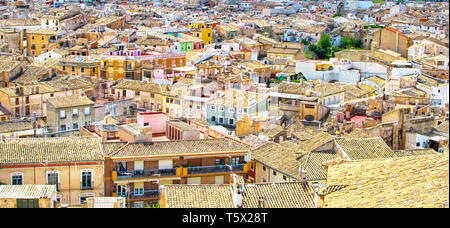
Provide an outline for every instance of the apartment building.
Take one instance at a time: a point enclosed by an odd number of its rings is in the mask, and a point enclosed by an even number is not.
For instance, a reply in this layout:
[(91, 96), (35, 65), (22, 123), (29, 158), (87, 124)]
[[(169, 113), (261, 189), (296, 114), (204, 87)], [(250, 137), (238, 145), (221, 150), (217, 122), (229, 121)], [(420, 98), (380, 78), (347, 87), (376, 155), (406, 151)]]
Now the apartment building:
[(64, 77), (59, 78), (59, 79), (51, 81), (38, 83), (34, 85), (27, 85), (15, 87), (0, 88), (0, 104), (10, 112), (11, 112), (11, 118), (33, 117), (32, 116), (35, 111), (38, 117), (46, 116), (46, 110), (47, 99), (53, 97), (67, 96), (71, 95), (84, 93), (93, 89), (93, 84), (81, 78), (75, 78), (67, 79)]
[(80, 75), (89, 79), (93, 81), (99, 81), (100, 77), (100, 61), (96, 59), (90, 59), (86, 57), (78, 56), (72, 56), (62, 60), (58, 63), (58, 70), (59, 70), (63, 72), (67, 75)]
[(188, 140), (146, 143), (108, 143), (104, 144), (104, 149), (106, 154), (105, 173), (105, 194), (109, 196), (122, 196), (127, 197), (128, 204), (134, 207), (143, 207), (144, 205), (154, 203), (159, 200), (159, 186), (174, 184), (226, 184), (231, 182), (229, 174), (233, 173), (243, 175), (247, 172), (248, 168), (246, 161), (250, 147), (246, 144), (231, 138), (220, 138), (216, 139), (196, 140)]
[(78, 130), (80, 126), (85, 126), (90, 124), (94, 122), (94, 116), (93, 109), (95, 102), (91, 101), (88, 97), (79, 94), (76, 95), (61, 97), (48, 98), (47, 103), (47, 122), (48, 126), (51, 131), (59, 131)]
[(99, 142), (96, 138), (86, 137), (66, 137), (64, 138), (35, 138), (13, 139), (0, 142), (0, 146), (3, 150), (0, 154), (0, 163), (2, 168), (0, 171), (0, 182), (10, 185), (52, 185), (56, 187), (58, 204), (77, 205), (84, 203), (88, 197), (103, 196), (104, 185), (103, 181), (104, 161), (102, 150)]
[(60, 38), (60, 36), (57, 31), (52, 30), (48, 29), (41, 29), (37, 30), (31, 30), (26, 32), (26, 40), (27, 52), (29, 56), (35, 57), (52, 50), (59, 47), (59, 45), (58, 41)]
[(203, 22), (197, 22), (195, 23), (194, 23), (189, 26), (191, 29), (191, 34), (195, 37), (202, 39), (204, 44), (207, 45), (212, 43), (212, 29), (211, 25), (207, 24), (206, 24)]
[(231, 128), (236, 128), (236, 122), (240, 119), (245, 115), (252, 117), (267, 117), (269, 108), (269, 98), (267, 95), (259, 93), (243, 91), (234, 89), (232, 89), (225, 92), (224, 96), (216, 98), (208, 102), (207, 101), (206, 117), (206, 121), (214, 125), (218, 125)]

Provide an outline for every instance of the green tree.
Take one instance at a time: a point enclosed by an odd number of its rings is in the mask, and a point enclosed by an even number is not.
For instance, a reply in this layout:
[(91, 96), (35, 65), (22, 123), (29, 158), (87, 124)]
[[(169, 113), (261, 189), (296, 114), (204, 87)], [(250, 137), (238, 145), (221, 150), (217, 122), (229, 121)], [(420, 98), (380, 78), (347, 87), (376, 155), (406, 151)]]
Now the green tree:
[(327, 34), (323, 34), (317, 45), (312, 44), (308, 46), (308, 49), (306, 53), (306, 57), (310, 59), (329, 59), (333, 52), (331, 42), (330, 36)]
[(299, 73), (291, 75), (290, 76), (290, 80), (293, 82), (300, 81), (300, 79), (304, 79), (302, 80), (307, 81), (306, 77), (301, 73), (303, 72), (299, 72)]
[(374, 0), (373, 3), (376, 3), (374, 4), (379, 3), (382, 5), (385, 3), (381, 0)]

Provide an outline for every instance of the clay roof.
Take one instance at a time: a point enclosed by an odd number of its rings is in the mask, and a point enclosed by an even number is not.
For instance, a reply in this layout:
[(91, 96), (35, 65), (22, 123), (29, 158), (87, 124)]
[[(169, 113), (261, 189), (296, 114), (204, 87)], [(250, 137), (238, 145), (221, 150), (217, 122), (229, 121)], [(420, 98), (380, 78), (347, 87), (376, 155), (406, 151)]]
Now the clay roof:
[(96, 103), (94, 102), (88, 98), (89, 97), (78, 95), (80, 94), (74, 94), (76, 95), (57, 97), (52, 97), (47, 99), (47, 102), (53, 106), (55, 108), (64, 108), (68, 107), (85, 106), (92, 105)]
[(359, 161), (351, 161), (329, 166), (328, 171), (327, 184), (325, 188), (331, 186), (347, 186), (326, 195), (325, 196), (325, 207), (342, 208), (348, 207), (385, 208), (408, 207), (420, 208), (449, 207), (449, 158), (441, 155), (425, 155), (423, 156), (409, 156), (403, 157), (382, 159)]
[(103, 161), (103, 154), (98, 139), (87, 137), (62, 137), (60, 138), (30, 138), (8, 139), (4, 142), (0, 142), (0, 164), (25, 164), (48, 163), (71, 162), (94, 161)]
[(250, 149), (250, 146), (241, 142), (228, 138), (219, 138), (215, 139), (189, 140), (142, 143), (105, 143), (105, 153), (113, 158), (126, 157), (150, 157), (154, 156), (156, 157), (166, 155), (166, 156), (175, 155), (182, 155), (189, 156), (189, 154), (195, 154), (222, 153), (242, 151), (244, 153)]

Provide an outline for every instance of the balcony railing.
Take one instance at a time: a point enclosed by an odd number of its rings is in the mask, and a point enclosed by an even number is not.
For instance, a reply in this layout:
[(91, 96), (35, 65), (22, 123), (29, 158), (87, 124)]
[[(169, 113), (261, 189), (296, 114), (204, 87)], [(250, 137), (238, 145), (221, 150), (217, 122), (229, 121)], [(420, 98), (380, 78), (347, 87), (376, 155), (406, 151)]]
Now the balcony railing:
[(129, 179), (136, 178), (155, 177), (175, 176), (176, 176), (176, 168), (171, 168), (167, 169), (162, 169), (142, 170), (138, 170), (118, 171), (117, 174), (117, 179)]
[(241, 172), (246, 171), (245, 164), (241, 163), (242, 164), (233, 164), (209, 166), (183, 167), (164, 169), (140, 170), (135, 170), (113, 171), (113, 181), (119, 180), (141, 178), (147, 178), (174, 177), (185, 177), (191, 175), (207, 174), (222, 173), (226, 173)]
[(126, 197), (129, 199), (144, 199), (155, 198), (159, 198), (160, 194), (159, 190), (145, 190), (142, 192), (133, 191), (129, 193), (126, 191), (121, 192), (117, 193), (117, 196), (120, 197)]
[(159, 198), (159, 190), (144, 190), (144, 191), (139, 193), (137, 192), (131, 192), (129, 196), (130, 199), (144, 199), (155, 198)]
[(233, 165), (224, 165), (206, 166), (188, 167), (188, 175), (204, 174), (209, 173), (227, 173), (244, 171), (244, 164), (237, 164)]

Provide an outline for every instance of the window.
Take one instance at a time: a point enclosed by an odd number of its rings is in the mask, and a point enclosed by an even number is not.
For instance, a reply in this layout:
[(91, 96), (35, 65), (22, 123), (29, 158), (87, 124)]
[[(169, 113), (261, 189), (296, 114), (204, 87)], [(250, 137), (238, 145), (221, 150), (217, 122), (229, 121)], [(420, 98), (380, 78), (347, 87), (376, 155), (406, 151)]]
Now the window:
[(92, 176), (92, 171), (82, 171), (81, 174), (81, 188), (82, 190), (93, 189)]
[(73, 129), (78, 129), (78, 124), (74, 123), (73, 125)]
[(216, 106), (212, 105), (210, 107), (211, 110), (216, 110)]
[(277, 172), (276, 174), (276, 171), (273, 171), (273, 175), (276, 176)]
[(220, 111), (224, 111), (224, 107), (223, 106), (219, 106), (218, 110)]
[(126, 170), (126, 162), (118, 162), (117, 165), (117, 171), (120, 172), (125, 172)]
[(90, 115), (90, 107), (86, 107), (85, 110), (85, 115)]
[(287, 178), (284, 174), (283, 176), (283, 180), (287, 180)]
[(65, 71), (66, 70), (64, 65), (63, 67), (62, 65), (62, 70)]
[(73, 65), (71, 68), (72, 72), (75, 72), (75, 67)]
[(15, 173), (11, 174), (11, 184), (14, 185), (23, 185), (23, 173)]
[(219, 117), (219, 123), (222, 124), (224, 123), (224, 118), (223, 117)]
[(230, 113), (234, 113), (235, 112), (235, 108), (229, 108), (228, 111)]
[(228, 124), (230, 125), (234, 125), (234, 119), (233, 118), (229, 118)]
[(39, 208), (39, 203), (38, 199), (17, 199), (17, 208)]
[(65, 131), (66, 129), (66, 125), (61, 125), (60, 128), (61, 131)]
[(65, 110), (61, 110), (60, 113), (60, 118), (66, 118), (66, 115)]
[(73, 109), (73, 115), (74, 117), (78, 116), (78, 109)]
[(216, 117), (214, 116), (211, 117), (211, 122), (216, 122)]
[(56, 185), (56, 187), (57, 191), (60, 191), (59, 186), (59, 173), (56, 171), (48, 171), (47, 174), (47, 184), (50, 185)]
[(263, 170), (264, 171), (266, 171), (266, 167), (264, 165)]
[(82, 72), (84, 72), (84, 67), (81, 67), (80, 70)]
[(134, 194), (137, 196), (143, 196), (144, 194), (144, 189), (142, 188), (135, 188), (134, 190)]
[(216, 159), (216, 166), (223, 165), (225, 165), (225, 160), (223, 159)]

